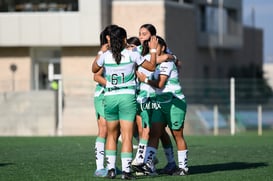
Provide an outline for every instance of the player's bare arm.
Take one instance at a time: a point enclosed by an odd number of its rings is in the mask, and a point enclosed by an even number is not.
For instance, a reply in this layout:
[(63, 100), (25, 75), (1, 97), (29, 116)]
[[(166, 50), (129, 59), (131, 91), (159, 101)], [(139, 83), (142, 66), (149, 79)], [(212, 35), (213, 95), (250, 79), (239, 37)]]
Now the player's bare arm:
[(146, 76), (146, 75), (140, 72), (136, 71), (136, 74), (140, 82), (143, 82), (152, 86), (153, 87), (160, 88), (161, 90), (164, 86), (166, 81), (167, 81), (168, 77), (167, 75), (160, 75), (158, 79), (156, 80), (149, 80)]
[(151, 55), (150, 61), (145, 60), (145, 61), (140, 65), (144, 68), (150, 71), (154, 71), (156, 66), (156, 60), (157, 56), (156, 53), (156, 49), (158, 44), (158, 40), (157, 40), (156, 36), (152, 36), (149, 42), (149, 46)]
[(102, 54), (108, 50), (109, 46), (108, 44), (105, 44), (101, 46), (101, 48), (92, 64), (92, 71), (93, 73), (97, 73), (101, 68), (102, 67), (98, 66), (97, 61)]
[(102, 68), (96, 73), (94, 73), (93, 80), (104, 86), (106, 86), (107, 81), (106, 80), (102, 75), (103, 73), (103, 68)]

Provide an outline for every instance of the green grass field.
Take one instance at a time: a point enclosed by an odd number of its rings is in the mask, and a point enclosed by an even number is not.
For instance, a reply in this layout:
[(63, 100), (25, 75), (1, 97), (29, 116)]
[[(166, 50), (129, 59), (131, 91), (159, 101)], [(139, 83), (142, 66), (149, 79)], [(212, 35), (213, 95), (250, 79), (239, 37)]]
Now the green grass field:
[[(108, 179), (92, 177), (95, 169), (94, 146), (95, 137), (0, 137), (0, 180), (6, 181), (13, 180), (23, 181), (40, 180), (65, 180), (106, 180)], [(231, 136), (186, 136), (189, 149), (188, 162), (190, 169), (190, 175), (182, 177), (178, 177), (163, 175), (152, 177), (139, 177), (139, 179), (148, 180), (175, 180), (179, 179), (190, 180), (219, 180), (223, 181), (230, 180), (268, 180), (273, 181), (273, 131), (262, 134), (264, 136), (258, 136), (255, 134), (246, 134)], [(164, 154), (161, 149), (157, 156), (160, 161), (157, 167), (161, 168), (167, 163)], [(118, 167), (121, 168), (119, 160)], [(119, 174), (117, 178), (121, 178)]]

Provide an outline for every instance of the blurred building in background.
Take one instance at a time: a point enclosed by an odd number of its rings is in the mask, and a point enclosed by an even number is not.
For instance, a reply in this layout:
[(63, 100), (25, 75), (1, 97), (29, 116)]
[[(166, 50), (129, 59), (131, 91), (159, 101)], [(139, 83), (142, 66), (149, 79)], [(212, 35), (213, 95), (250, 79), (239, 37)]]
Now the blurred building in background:
[[(49, 0), (0, 0), (0, 91), (2, 95), (0, 101), (1, 113), (6, 120), (16, 122), (27, 112), (31, 112), (34, 108), (44, 110), (50, 109), (53, 104), (49, 103), (47, 108), (41, 107), (40, 96), (37, 94), (35, 107), (27, 106), (26, 100), (18, 99), (11, 99), (16, 93), (37, 91), (50, 94), (50, 83), (61, 78), (65, 101), (63, 113), (63, 134), (67, 135), (96, 133), (97, 128), (92, 99), (95, 85), (91, 71), (91, 64), (99, 49), (99, 34), (108, 24), (116, 24), (124, 27), (127, 31), (128, 36), (137, 36), (139, 28), (142, 24), (150, 23), (156, 26), (159, 35), (165, 38), (170, 49), (182, 61), (181, 74), (181, 79), (229, 79), (237, 67), (247, 66), (251, 64), (262, 68), (263, 36), (263, 30), (250, 27), (244, 27), (242, 23), (242, 0), (236, 0)], [(46, 121), (46, 114), (35, 113), (36, 116), (29, 116), (24, 120), (31, 120), (29, 124), (39, 117)], [(10, 124), (2, 123), (2, 132), (7, 131)], [(35, 134), (31, 130), (27, 133), (16, 130), (18, 135)], [(55, 134), (45, 130), (42, 134)], [(21, 109), (21, 114), (12, 112)], [(187, 90), (187, 85), (185, 91), (190, 94), (191, 90)], [(14, 104), (19, 106), (14, 109)], [(53, 116), (51, 122), (55, 121)], [(38, 135), (41, 132), (36, 130)], [(53, 110), (50, 114), (55, 114)]]
[[(86, 78), (91, 76), (89, 66), (92, 60), (91, 56), (95, 55), (97, 51), (99, 43), (98, 36), (102, 28), (101, 21), (101, 4), (100, 0), (89, 1), (87, 0), (67, 0), (63, 1), (55, 0), (50, 1), (42, 0), (1, 0), (0, 27), (0, 60), (1, 68), (0, 91), (11, 91), (10, 83), (11, 77), (10, 65), (14, 64), (18, 67), (14, 75), (16, 91), (43, 90), (50, 89), (48, 78), (53, 74), (61, 74), (63, 79), (78, 78)], [(75, 87), (75, 85), (67, 85), (66, 83), (65, 88), (70, 87)]]

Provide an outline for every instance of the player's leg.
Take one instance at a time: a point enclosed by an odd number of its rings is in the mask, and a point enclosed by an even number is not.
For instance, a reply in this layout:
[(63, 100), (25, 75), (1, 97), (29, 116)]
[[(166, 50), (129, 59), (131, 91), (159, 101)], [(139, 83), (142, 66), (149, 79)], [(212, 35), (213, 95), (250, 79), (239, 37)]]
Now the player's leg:
[(100, 177), (105, 177), (107, 173), (107, 169), (104, 168), (104, 164), (105, 148), (105, 144), (107, 133), (106, 121), (104, 118), (103, 96), (103, 95), (94, 98), (94, 102), (96, 113), (98, 128), (98, 132), (95, 144), (95, 149), (96, 163), (96, 167), (97, 167), (95, 172), (94, 175)]
[(105, 118), (107, 122), (107, 135), (105, 152), (107, 164), (108, 173), (107, 176), (109, 178), (115, 178), (116, 176), (116, 165), (117, 145), (117, 140), (120, 133), (119, 112), (118, 108), (119, 106), (119, 99), (115, 96), (105, 96), (104, 99), (104, 108)]
[(156, 110), (153, 110), (152, 112), (151, 121), (151, 125), (149, 135), (148, 148), (147, 146), (144, 163), (144, 167), (142, 167), (146, 174), (152, 175), (156, 174), (156, 170), (154, 165), (154, 161), (156, 157), (160, 137), (165, 126), (165, 125), (162, 113), (160, 109)]
[(186, 114), (187, 105), (185, 99), (181, 100), (176, 98), (174, 98), (172, 102), (171, 115), (171, 119), (168, 125), (169, 125), (170, 128), (172, 132), (172, 134), (176, 142), (178, 158), (178, 165), (179, 169), (173, 174), (176, 175), (186, 175), (190, 172), (189, 171), (187, 163), (187, 153), (188, 153), (186, 141), (185, 142), (183, 131), (184, 126), (184, 122)]
[[(142, 135), (142, 120), (140, 115), (138, 114), (137, 114), (135, 119), (134, 132), (134, 138), (136, 139), (137, 143), (139, 143), (140, 135)], [(134, 147), (132, 148), (137, 149), (137, 148), (138, 147), (134, 148), (135, 145), (132, 146)]]
[(160, 122), (153, 122), (151, 126), (149, 140), (146, 152), (144, 163), (144, 167), (142, 167), (146, 174), (150, 175), (154, 175), (157, 174), (156, 171), (156, 169), (154, 165), (154, 160), (155, 160), (158, 149), (159, 141), (160, 137), (165, 126), (164, 127), (164, 123)]
[(161, 174), (172, 174), (176, 169), (176, 165), (174, 157), (173, 147), (170, 136), (167, 132), (166, 129), (167, 123), (170, 119), (171, 103), (172, 102), (169, 102), (165, 103), (161, 103), (161, 110), (163, 117), (165, 121), (163, 122), (165, 123), (164, 126), (165, 126), (160, 137), (161, 142), (164, 150), (165, 156), (167, 160), (167, 163), (165, 167), (158, 172)]
[(122, 173), (122, 179), (130, 179), (134, 178), (132, 174), (131, 173), (131, 166), (133, 155), (133, 145), (132, 140), (133, 142), (134, 123), (136, 115), (136, 104), (135, 95), (123, 95), (119, 97), (120, 100), (119, 109), (120, 127), (122, 139), (121, 153)]
[(147, 145), (148, 143), (150, 127), (149, 118), (149, 110), (143, 110), (140, 112), (141, 126), (142, 124), (140, 139), (138, 146), (138, 148), (134, 159), (132, 163), (132, 166), (134, 170), (139, 171), (138, 168), (138, 166), (144, 163), (145, 156), (146, 152)]
[(177, 146), (178, 164), (179, 169), (173, 174), (175, 175), (187, 175), (189, 172), (187, 160), (187, 153), (188, 155), (187, 145), (183, 135), (183, 127), (178, 130), (173, 130), (172, 132), (174, 137), (176, 141)]
[(162, 174), (167, 174), (171, 175), (176, 169), (177, 168), (174, 155), (173, 147), (170, 136), (168, 133), (167, 133), (166, 128), (164, 128), (162, 134), (160, 138), (164, 151), (166, 159), (167, 159), (167, 163), (165, 167), (158, 173)]
[(131, 166), (133, 155), (133, 144), (132, 146), (133, 135), (134, 123), (126, 120), (122, 120), (120, 121), (121, 129), (122, 143), (121, 150), (121, 154), (122, 172), (122, 177), (131, 177)]

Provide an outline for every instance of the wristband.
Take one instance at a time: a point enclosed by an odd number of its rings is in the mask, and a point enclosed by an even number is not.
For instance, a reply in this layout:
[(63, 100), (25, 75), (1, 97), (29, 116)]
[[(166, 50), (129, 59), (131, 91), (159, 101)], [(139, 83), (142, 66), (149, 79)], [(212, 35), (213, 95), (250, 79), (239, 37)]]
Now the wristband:
[(147, 77), (144, 79), (144, 83), (148, 84), (148, 78)]
[(101, 55), (103, 54), (103, 51), (100, 51), (96, 54)]
[(157, 52), (156, 49), (152, 48), (151, 50), (150, 48), (150, 53), (156, 53)]

